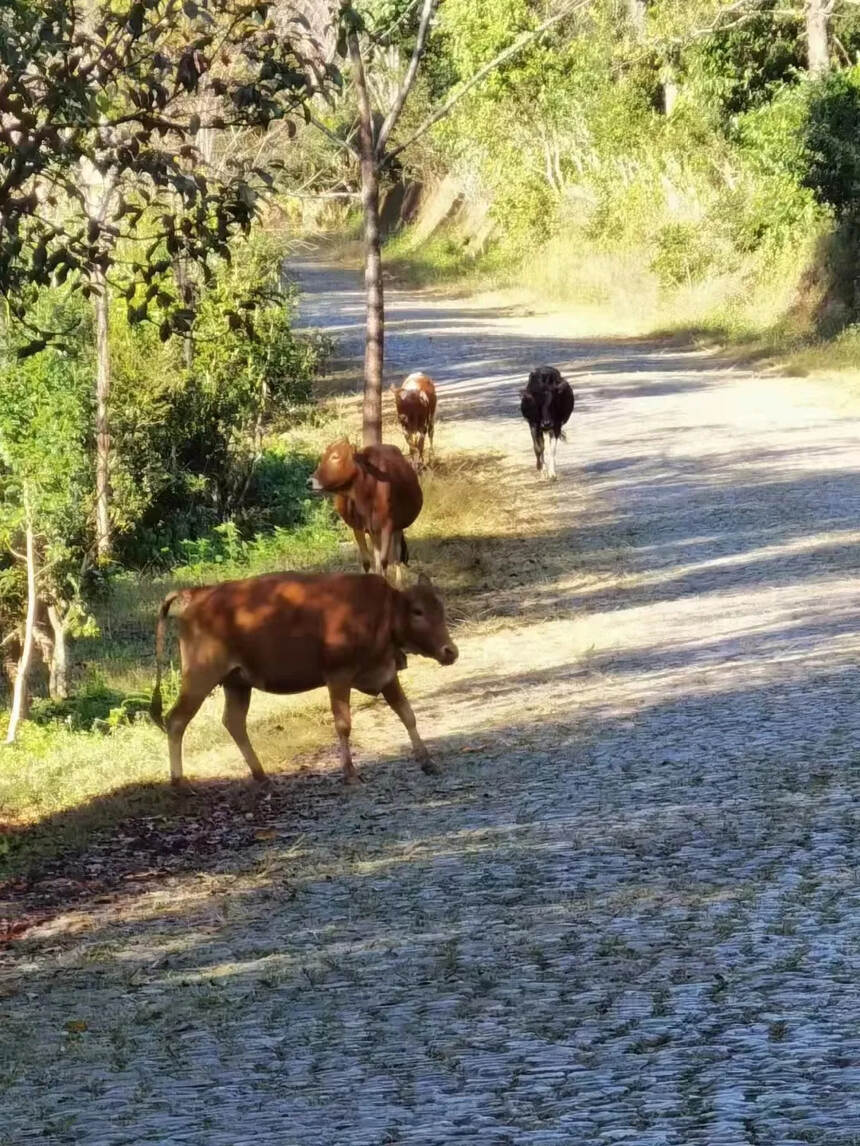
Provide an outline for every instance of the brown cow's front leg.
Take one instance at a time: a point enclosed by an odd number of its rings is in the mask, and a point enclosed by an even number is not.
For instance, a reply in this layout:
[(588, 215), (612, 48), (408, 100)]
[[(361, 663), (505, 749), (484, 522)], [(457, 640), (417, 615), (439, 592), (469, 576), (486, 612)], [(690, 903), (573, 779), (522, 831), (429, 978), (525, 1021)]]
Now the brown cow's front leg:
[(389, 705), (398, 716), (407, 730), (416, 757), (423, 772), (427, 774), (438, 774), (440, 770), (431, 757), (423, 741), (418, 733), (414, 713), (403, 691), (397, 675), (391, 682), (383, 688), (382, 694)]
[(341, 761), (345, 783), (354, 784), (360, 780), (352, 759), (349, 741), (351, 730), (350, 685), (339, 682), (329, 682), (328, 687), (335, 726), (338, 736)]
[(402, 531), (393, 531), (388, 556), (389, 565), (393, 565), (394, 569), (394, 584), (397, 589), (402, 589), (403, 583), (403, 563), (402, 559), (403, 549), (403, 535)]
[(387, 571), (393, 531), (390, 523), (382, 527), (378, 534), (373, 537), (374, 549), (374, 572), (385, 576)]
[(365, 573), (370, 572), (371, 562), (371, 555), (367, 543), (365, 532), (363, 530), (355, 529), (353, 531), (356, 543), (359, 550), (362, 567)]
[(267, 778), (263, 768), (248, 737), (246, 720), (251, 698), (251, 688), (247, 686), (224, 683), (225, 704), (222, 718), (222, 722), (239, 748), (256, 782), (265, 782)]

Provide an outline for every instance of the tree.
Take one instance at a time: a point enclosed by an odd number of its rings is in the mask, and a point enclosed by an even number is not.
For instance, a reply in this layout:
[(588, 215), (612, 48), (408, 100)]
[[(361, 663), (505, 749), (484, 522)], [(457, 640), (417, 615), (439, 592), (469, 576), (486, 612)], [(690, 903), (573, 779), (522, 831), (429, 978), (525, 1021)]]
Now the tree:
[[(0, 605), (4, 614), (23, 613), (23, 624), (12, 625), (19, 651), (9, 743), (24, 712), (35, 642), (41, 645), (51, 674), (52, 694), (61, 696), (65, 689), (65, 634), (70, 621), (74, 621), (81, 573), (87, 562), (91, 500), (90, 462), (86, 445), (86, 410), (89, 394), (88, 363), (78, 360), (72, 344), (67, 354), (50, 348), (21, 362), (8, 352), (0, 367), (0, 539)], [(35, 317), (46, 322), (68, 322), (71, 316), (65, 304)], [(45, 616), (50, 632), (39, 631), (39, 620)]]
[[(68, 331), (41, 327), (32, 320), (40, 290), (67, 280), (93, 300), (96, 322), (96, 533), (99, 558), (106, 561), (111, 551), (110, 470), (111, 445), (108, 319), (111, 291), (125, 296), (130, 320), (157, 319), (163, 340), (181, 334), (189, 363), (193, 316), (188, 267), (198, 263), (207, 275), (211, 256), (229, 257), (229, 236), (251, 227), (260, 193), (272, 180), (260, 166), (207, 167), (197, 142), (207, 151), (213, 130), (230, 126), (262, 130), (299, 108), (330, 79), (324, 69), (307, 67), (308, 39), (300, 18), (271, 18), (268, 4), (259, 0), (212, 0), (201, 6), (192, 0), (133, 0), (130, 6), (55, 0), (36, 8), (27, 0), (13, 0), (0, 14), (0, 289), (11, 313), (34, 337), (18, 351), (25, 356), (67, 337)], [(248, 317), (236, 310), (225, 317), (239, 328)], [(163, 273), (171, 267), (177, 272), (171, 288)]]
[(834, 6), (834, 0), (805, 0), (805, 16), (808, 58), (808, 68), (810, 75), (817, 78), (827, 74), (830, 69), (830, 21)]
[[(131, 318), (140, 321), (156, 306), (166, 334), (185, 331), (191, 319), (181, 300), (155, 282), (176, 256), (204, 264), (212, 253), (227, 256), (229, 235), (250, 227), (267, 174), (242, 168), (200, 171), (195, 141), (201, 131), (239, 125), (262, 129), (296, 111), (321, 87), (318, 71), (309, 71), (298, 41), (268, 17), (269, 4), (252, 0), (212, 0), (201, 8), (192, 0), (136, 0), (129, 7), (100, 3), (97, 20), (83, 18), (73, 0), (53, 0), (36, 11), (24, 0), (11, 0), (0, 15), (0, 287), (13, 314), (25, 323), (37, 291), (72, 275), (86, 295), (98, 294), (103, 277), (128, 299)], [(113, 187), (116, 209), (100, 219), (80, 184), (81, 163), (88, 163)], [(53, 332), (40, 331), (27, 351), (38, 351)], [(198, 109), (200, 95), (207, 95), (205, 119)]]

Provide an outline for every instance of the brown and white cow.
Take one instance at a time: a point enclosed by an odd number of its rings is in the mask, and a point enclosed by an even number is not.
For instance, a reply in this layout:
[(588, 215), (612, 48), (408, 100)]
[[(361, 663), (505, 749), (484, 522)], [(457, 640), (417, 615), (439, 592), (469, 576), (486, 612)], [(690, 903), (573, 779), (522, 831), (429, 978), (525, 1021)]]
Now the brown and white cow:
[(400, 387), (392, 387), (397, 415), (407, 441), (413, 466), (417, 469), (424, 465), (424, 450), (425, 436), (429, 438), (431, 454), (433, 450), (433, 441), (437, 400), (435, 386), (432, 380), (422, 372), (413, 372), (403, 382)]
[[(426, 576), (404, 593), (392, 587), (382, 577), (359, 574), (303, 575), (286, 572), (169, 593), (161, 605), (156, 628), (156, 679), (150, 711), (153, 720), (168, 733), (171, 779), (175, 785), (183, 782), (182, 742), (185, 729), (211, 691), (220, 683), (225, 695), (223, 721), (257, 781), (265, 781), (265, 773), (249, 740), (246, 723), (252, 688), (278, 694), (302, 693), (325, 685), (329, 692), (345, 779), (351, 783), (357, 776), (349, 748), (351, 725), (350, 694), (353, 688), (370, 695), (381, 694), (406, 727), (417, 759), (425, 773), (438, 771), (417, 731), (415, 717), (397, 677), (407, 652), (430, 657), (447, 666), (455, 662), (459, 653), (448, 632), (442, 600)], [(180, 696), (164, 720), (161, 691), (165, 623), (173, 603), (177, 603), (182, 672)]]
[(371, 569), (371, 557), (366, 535), (370, 536), (374, 572), (385, 575), (389, 564), (394, 564), (398, 586), (402, 581), (402, 566), (408, 562), (408, 549), (402, 532), (416, 520), (423, 504), (423, 495), (415, 472), (400, 450), (391, 444), (372, 445), (357, 451), (345, 438), (327, 447), (308, 484), (312, 490), (334, 494), (335, 509), (354, 534), (365, 573)]

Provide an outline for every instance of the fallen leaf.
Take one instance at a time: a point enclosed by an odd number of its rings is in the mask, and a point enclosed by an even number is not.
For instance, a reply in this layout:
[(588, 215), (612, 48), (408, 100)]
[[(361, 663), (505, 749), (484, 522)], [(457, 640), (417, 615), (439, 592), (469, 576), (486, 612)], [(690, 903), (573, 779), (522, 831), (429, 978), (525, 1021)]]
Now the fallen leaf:
[(79, 1020), (70, 1020), (65, 1023), (65, 1028), (68, 1033), (73, 1034), (77, 1034), (82, 1033), (88, 1030), (88, 1025), (86, 1021), (77, 1019)]

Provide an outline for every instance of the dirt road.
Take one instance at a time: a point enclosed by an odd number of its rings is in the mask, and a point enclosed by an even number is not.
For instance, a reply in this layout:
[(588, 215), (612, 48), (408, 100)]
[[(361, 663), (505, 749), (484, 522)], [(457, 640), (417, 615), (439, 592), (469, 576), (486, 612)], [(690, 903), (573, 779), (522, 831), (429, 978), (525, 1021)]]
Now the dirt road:
[[(860, 532), (857, 412), (831, 387), (722, 369), (705, 356), (636, 343), (578, 339), (559, 319), (524, 318), (396, 291), (389, 297), (388, 354), (393, 373), (426, 368), (441, 384), (439, 449), (500, 450), (505, 481), (521, 482), (527, 529), (509, 542), (512, 584), (495, 591), (453, 670), (410, 666), (407, 686), (445, 775), (429, 780), (408, 763), (402, 733), (380, 708), (360, 714), (359, 759), (383, 758), (362, 791), (331, 794), (281, 822), (255, 849), (114, 904), (76, 909), (38, 930), (8, 959), (0, 1003), (0, 1143), (370, 1146), (635, 1143), (639, 1146), (818, 1143), (841, 1146), (860, 1141), (860, 1017), (857, 859), (860, 740), (857, 579)], [(530, 365), (557, 363), (573, 381), (578, 401), (556, 488), (536, 482), (528, 433), (516, 414), (516, 393)], [(361, 293), (349, 272), (304, 265), (306, 321), (337, 333), (346, 352), (361, 348)]]

